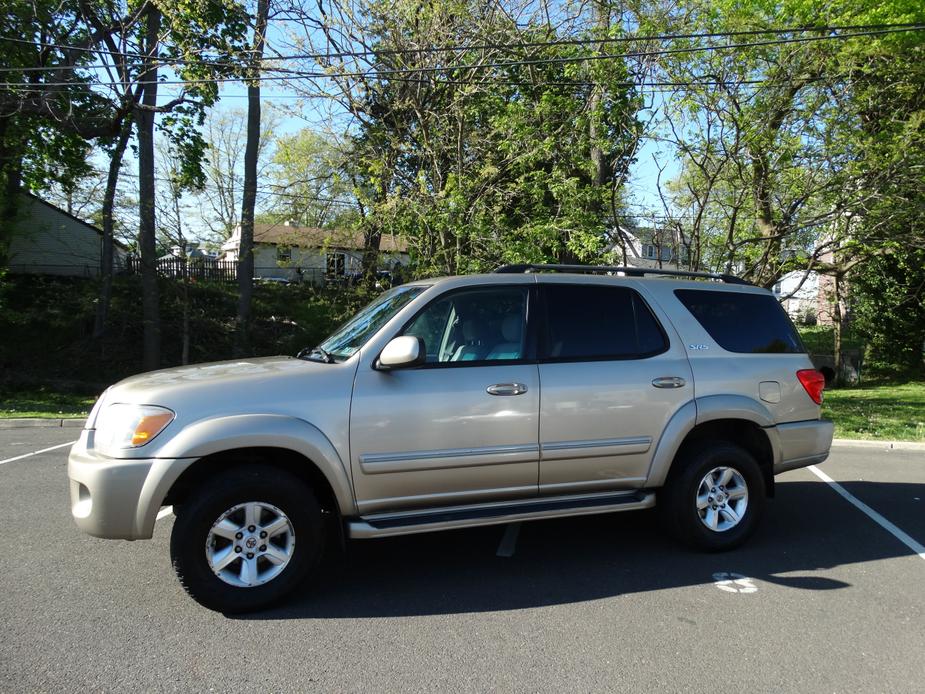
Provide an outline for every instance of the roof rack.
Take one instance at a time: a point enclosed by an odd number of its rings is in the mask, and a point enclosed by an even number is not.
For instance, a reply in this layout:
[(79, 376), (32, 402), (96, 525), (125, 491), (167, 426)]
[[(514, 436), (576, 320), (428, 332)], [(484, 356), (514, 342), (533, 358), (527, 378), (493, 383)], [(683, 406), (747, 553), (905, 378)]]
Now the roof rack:
[(508, 273), (512, 274), (544, 271), (595, 274), (604, 273), (612, 274), (619, 273), (632, 277), (641, 277), (652, 275), (708, 279), (732, 284), (754, 286), (751, 282), (729, 274), (662, 269), (656, 268), (643, 268), (616, 266), (567, 264), (510, 264), (501, 266), (495, 269), (494, 273)]

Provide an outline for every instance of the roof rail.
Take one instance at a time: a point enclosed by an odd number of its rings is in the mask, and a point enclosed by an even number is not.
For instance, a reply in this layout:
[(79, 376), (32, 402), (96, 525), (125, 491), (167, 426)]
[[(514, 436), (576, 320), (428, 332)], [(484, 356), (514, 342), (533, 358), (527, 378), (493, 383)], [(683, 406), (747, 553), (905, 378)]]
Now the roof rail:
[(501, 266), (495, 269), (494, 273), (525, 273), (543, 271), (595, 274), (605, 273), (609, 274), (622, 273), (626, 276), (637, 277), (643, 277), (647, 275), (654, 275), (708, 279), (732, 284), (754, 286), (751, 282), (729, 274), (662, 269), (658, 268), (643, 268), (616, 266), (568, 264), (511, 264)]

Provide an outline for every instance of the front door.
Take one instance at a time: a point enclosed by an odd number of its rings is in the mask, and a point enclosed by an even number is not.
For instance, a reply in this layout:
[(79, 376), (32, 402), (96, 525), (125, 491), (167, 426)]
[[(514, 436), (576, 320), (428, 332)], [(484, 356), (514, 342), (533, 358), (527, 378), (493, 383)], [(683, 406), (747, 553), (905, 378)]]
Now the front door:
[(638, 292), (630, 287), (599, 284), (567, 284), (551, 281), (542, 285), (545, 309), (540, 332), (540, 378), (543, 389), (540, 423), (541, 462), (540, 467), (540, 493), (552, 494), (640, 487), (644, 483), (658, 438), (673, 414), (694, 397), (691, 370), (683, 347), (676, 338), (673, 342)]
[(537, 490), (539, 391), (538, 370), (526, 332), (530, 288), (521, 285), (451, 291), (431, 301), (400, 334), (422, 337), (427, 353), (426, 364), (413, 368), (384, 371), (360, 367), (355, 382), (350, 421), (351, 463), (360, 513), (463, 504), (536, 495)]

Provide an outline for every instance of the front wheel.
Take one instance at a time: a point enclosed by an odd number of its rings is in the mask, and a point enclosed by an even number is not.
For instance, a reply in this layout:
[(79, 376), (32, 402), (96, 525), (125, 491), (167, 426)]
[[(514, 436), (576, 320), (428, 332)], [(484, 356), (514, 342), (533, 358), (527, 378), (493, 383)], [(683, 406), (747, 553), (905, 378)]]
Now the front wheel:
[(233, 469), (215, 481), (210, 481), (191, 499), (180, 508), (172, 531), (170, 549), (175, 571), (186, 591), (199, 603), (211, 609), (229, 613), (252, 611), (266, 606), (282, 598), (302, 582), (319, 560), (323, 549), (323, 536), (320, 510), (311, 489), (291, 474), (273, 467), (256, 465)]
[(711, 551), (721, 551), (731, 549), (743, 543), (755, 530), (763, 512), (765, 500), (765, 487), (763, 475), (753, 456), (743, 448), (728, 442), (702, 443), (685, 453), (675, 464), (680, 467), (670, 475), (659, 496), (662, 518), (669, 532), (682, 542)]

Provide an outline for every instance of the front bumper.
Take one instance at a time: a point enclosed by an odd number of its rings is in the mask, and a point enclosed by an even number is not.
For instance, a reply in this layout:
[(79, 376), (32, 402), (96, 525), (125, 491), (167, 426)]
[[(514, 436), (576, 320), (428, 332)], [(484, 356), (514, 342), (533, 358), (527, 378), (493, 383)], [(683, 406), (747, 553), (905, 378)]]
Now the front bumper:
[(79, 440), (71, 449), (68, 461), (68, 470), (71, 512), (75, 522), (81, 530), (95, 537), (132, 540), (151, 538), (159, 506), (171, 485), (190, 461), (159, 459), (114, 459), (98, 454), (87, 445), (92, 433), (84, 429)]
[(834, 433), (834, 424), (828, 420), (811, 420), (807, 421), (780, 424), (776, 426), (779, 438), (781, 451), (781, 460), (774, 465), (774, 474), (778, 474), (786, 471), (820, 463), (828, 457)]

